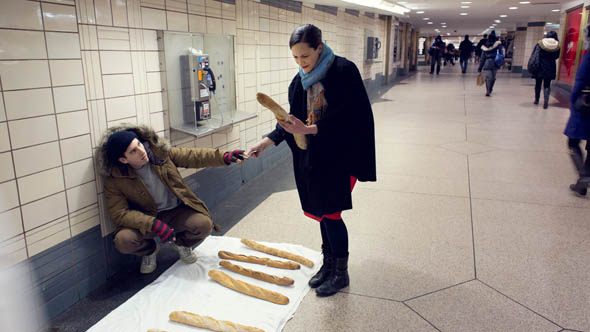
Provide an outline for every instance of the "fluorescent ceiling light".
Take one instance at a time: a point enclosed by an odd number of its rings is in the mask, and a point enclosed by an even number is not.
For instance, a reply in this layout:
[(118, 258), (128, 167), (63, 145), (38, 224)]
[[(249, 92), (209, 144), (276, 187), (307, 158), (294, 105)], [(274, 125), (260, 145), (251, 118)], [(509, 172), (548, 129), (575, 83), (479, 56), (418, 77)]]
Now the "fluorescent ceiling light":
[(530, 1), (521, 1), (518, 3), (523, 4), (530, 4)]
[(342, 0), (342, 1), (360, 6), (373, 8), (382, 10), (401, 15), (405, 15), (407, 13), (411, 11), (411, 10), (405, 7), (382, 0)]
[(465, 13), (460, 13), (461, 16), (466, 16), (469, 14), (467, 13), (463, 12)]
[(463, 5), (459, 7), (465, 9), (470, 8), (471, 7), (467, 5)]
[(465, 1), (461, 2), (461, 4), (470, 4), (473, 2), (469, 1)]
[(447, 32), (446, 35), (449, 36), (451, 34)]
[(508, 16), (504, 14), (503, 15), (499, 15), (499, 17), (504, 18), (505, 18)]
[(496, 28), (493, 26), (488, 27), (491, 29), (492, 29)]
[(423, 20), (431, 20), (428, 18), (423, 18)]
[(424, 14), (424, 11), (417, 11), (416, 14)]
[(432, 24), (434, 23), (430, 21), (428, 22), (426, 23), (428, 24)]
[(519, 8), (517, 7), (510, 7), (507, 9), (511, 10), (515, 10)]
[(559, 9), (553, 9), (552, 12), (558, 12), (561, 10)]
[(546, 25), (552, 25), (554, 23), (548, 22), (547, 21)]
[(494, 20), (494, 22), (499, 24), (500, 23), (502, 22), (499, 20)]

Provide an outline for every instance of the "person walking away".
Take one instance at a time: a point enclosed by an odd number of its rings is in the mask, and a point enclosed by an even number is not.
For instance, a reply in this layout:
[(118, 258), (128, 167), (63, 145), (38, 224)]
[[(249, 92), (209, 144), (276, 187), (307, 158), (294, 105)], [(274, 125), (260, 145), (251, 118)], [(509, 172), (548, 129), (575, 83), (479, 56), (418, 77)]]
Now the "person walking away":
[(560, 55), (560, 48), (557, 34), (554, 30), (547, 33), (546, 38), (539, 40), (532, 53), (538, 52), (539, 65), (537, 71), (533, 73), (533, 77), (536, 81), (535, 88), (535, 96), (534, 103), (535, 105), (539, 104), (540, 97), (542, 86), (543, 86), (544, 97), (543, 108), (547, 110), (550, 97), (550, 91), (551, 81), (556, 78), (556, 61)]
[[(568, 145), (569, 151), (573, 164), (579, 175), (576, 183), (569, 186), (570, 190), (578, 195), (583, 196), (587, 194), (587, 189), (590, 182), (590, 114), (586, 113), (582, 113), (574, 109), (574, 105), (579, 96), (582, 94), (582, 90), (587, 89), (590, 85), (590, 53), (588, 52), (583, 55), (581, 64), (578, 69), (570, 99), (571, 103), (570, 110), (570, 117), (567, 123), (564, 133), (568, 138)], [(584, 35), (585, 41), (584, 46), (587, 50), (590, 43), (590, 24), (584, 30)], [(586, 155), (584, 161), (584, 156), (580, 147), (582, 139), (586, 141)]]
[(482, 48), (482, 53), (479, 66), (478, 71), (479, 72), (485, 71), (484, 78), (485, 76), (486, 90), (486, 96), (490, 96), (493, 90), (494, 85), (496, 80), (496, 75), (498, 68), (495, 63), (495, 59), (498, 52), (502, 52), (501, 41), (498, 40), (496, 36), (495, 31), (492, 31), (487, 40), (486, 44)]
[(445, 66), (448, 60), (454, 67), (455, 50), (456, 51), (455, 47), (453, 43), (449, 43), (446, 48), (445, 59)]
[(435, 64), (436, 66), (436, 74), (439, 75), (441, 63), (441, 58), (444, 54), (445, 47), (445, 43), (442, 41), (442, 37), (439, 35), (435, 38), (435, 42), (430, 46), (429, 52), (431, 56), (431, 67), (430, 74), (432, 75), (434, 72)]
[[(375, 137), (372, 108), (359, 71), (354, 63), (342, 57), (335, 56), (329, 46), (322, 42), (321, 30), (312, 24), (297, 27), (292, 33), (289, 44), (293, 57), (300, 68), (290, 84), (288, 93), (291, 123), (279, 120), (275, 130), (248, 150), (247, 155), (258, 158), (268, 146), (286, 141), (292, 153), (295, 179), (301, 205), (305, 215), (319, 222), (319, 227), (322, 239), (323, 264), (318, 273), (311, 278), (309, 285), (316, 290), (317, 297), (331, 296), (349, 285), (348, 266), (348, 232), (340, 212), (352, 208), (351, 192), (356, 181), (376, 181)], [(307, 150), (302, 150), (296, 145), (293, 134), (304, 134), (307, 140)]]
[(482, 39), (480, 40), (479, 41), (475, 48), (476, 62), (479, 63), (481, 58), (482, 50), (481, 48), (486, 44), (488, 36), (487, 34), (484, 34)]
[(465, 35), (465, 39), (460, 43), (459, 51), (460, 53), (460, 64), (462, 72), (464, 75), (466, 72), (469, 59), (470, 58), (473, 51), (473, 44), (469, 39), (469, 35)]

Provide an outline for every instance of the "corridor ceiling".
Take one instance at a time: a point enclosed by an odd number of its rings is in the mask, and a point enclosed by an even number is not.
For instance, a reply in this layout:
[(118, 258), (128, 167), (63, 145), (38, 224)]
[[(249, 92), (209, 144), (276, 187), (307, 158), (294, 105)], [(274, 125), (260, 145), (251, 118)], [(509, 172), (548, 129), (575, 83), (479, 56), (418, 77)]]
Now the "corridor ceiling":
[[(399, 4), (412, 10), (401, 21), (408, 21), (421, 30), (421, 35), (449, 34), (455, 36), (467, 34), (474, 35), (481, 34), (492, 25), (496, 24), (495, 30), (506, 31), (513, 31), (518, 25), (526, 26), (527, 22), (536, 22), (541, 21), (559, 24), (561, 13), (553, 10), (561, 10), (562, 4), (572, 1), (564, 0), (532, 0), (528, 1), (512, 0), (473, 0), (469, 1), (453, 0), (407, 0), (409, 1), (386, 2)], [(341, 0), (317, 0), (313, 3), (340, 7), (356, 9), (390, 15), (389, 13), (354, 4)], [(468, 6), (468, 8), (461, 8), (461, 6)], [(517, 9), (509, 9), (514, 6)], [(464, 12), (468, 15), (460, 15)], [(500, 15), (507, 15), (501, 18)]]

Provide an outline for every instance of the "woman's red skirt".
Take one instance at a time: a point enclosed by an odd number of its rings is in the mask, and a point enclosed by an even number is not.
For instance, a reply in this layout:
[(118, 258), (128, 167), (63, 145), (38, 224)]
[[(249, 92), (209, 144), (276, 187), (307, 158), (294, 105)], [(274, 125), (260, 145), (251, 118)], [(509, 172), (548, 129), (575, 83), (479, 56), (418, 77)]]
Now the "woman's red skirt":
[[(304, 215), (319, 222), (323, 219), (325, 218), (334, 220), (338, 220), (341, 219), (341, 215), (342, 211), (337, 212), (325, 215), (323, 215), (320, 217), (315, 216), (309, 213), (304, 211)], [(357, 181), (357, 178), (353, 176), (350, 177), (351, 187), (351, 193)]]

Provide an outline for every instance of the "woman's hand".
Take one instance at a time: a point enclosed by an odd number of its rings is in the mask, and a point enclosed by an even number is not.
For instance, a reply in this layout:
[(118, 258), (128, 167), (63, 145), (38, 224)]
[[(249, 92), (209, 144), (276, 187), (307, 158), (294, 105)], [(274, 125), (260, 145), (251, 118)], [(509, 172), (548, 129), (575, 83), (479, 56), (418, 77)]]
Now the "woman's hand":
[(265, 138), (255, 144), (247, 150), (246, 155), (253, 158), (258, 158), (266, 148), (274, 143), (270, 138), (266, 137)]
[(317, 134), (317, 125), (306, 126), (303, 122), (293, 115), (290, 115), (291, 122), (277, 120), (280, 126), (284, 129), (289, 133), (294, 134)]

